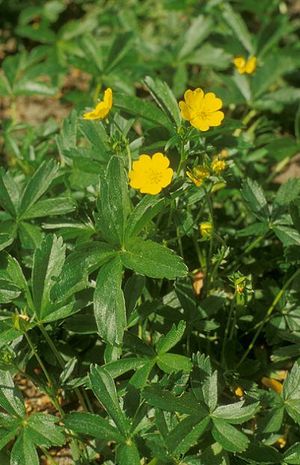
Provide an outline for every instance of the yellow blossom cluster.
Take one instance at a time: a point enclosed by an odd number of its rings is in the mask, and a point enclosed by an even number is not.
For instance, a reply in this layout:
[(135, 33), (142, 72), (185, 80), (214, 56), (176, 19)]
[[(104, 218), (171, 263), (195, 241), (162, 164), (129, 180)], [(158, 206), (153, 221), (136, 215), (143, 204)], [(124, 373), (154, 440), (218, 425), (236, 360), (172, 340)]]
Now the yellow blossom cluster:
[[(153, 195), (160, 193), (162, 189), (166, 187), (171, 183), (173, 175), (173, 169), (169, 167), (170, 161), (163, 153), (157, 152), (151, 156), (147, 154), (140, 155), (138, 160), (133, 162), (132, 168), (129, 173), (129, 183), (131, 187), (138, 190), (142, 193)], [(179, 101), (179, 106), (182, 118), (189, 121), (192, 126), (202, 131), (206, 131), (211, 127), (219, 126), (224, 118), (224, 113), (220, 110), (223, 104), (221, 99), (217, 97), (211, 92), (205, 93), (202, 89), (198, 88), (194, 90), (187, 89), (184, 95), (184, 101)], [(113, 100), (112, 89), (108, 87), (104, 93), (103, 100), (97, 103), (94, 109), (83, 114), (83, 118), (87, 120), (101, 120), (107, 117), (112, 107)], [(197, 166), (187, 171), (187, 175), (198, 188), (210, 174), (210, 170), (202, 166)], [(219, 175), (225, 169), (226, 165), (225, 161), (220, 158), (216, 158), (212, 162), (210, 167), (212, 171)]]

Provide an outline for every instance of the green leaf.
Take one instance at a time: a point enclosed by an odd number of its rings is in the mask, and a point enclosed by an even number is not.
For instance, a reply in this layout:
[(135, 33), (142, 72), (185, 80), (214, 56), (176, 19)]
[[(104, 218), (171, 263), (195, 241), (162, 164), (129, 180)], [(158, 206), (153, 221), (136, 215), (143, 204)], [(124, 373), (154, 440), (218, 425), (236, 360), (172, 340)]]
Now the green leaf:
[(155, 127), (162, 126), (169, 130), (170, 132), (174, 133), (174, 128), (168, 117), (155, 105), (151, 102), (144, 99), (140, 99), (136, 97), (123, 94), (118, 94), (114, 99), (114, 106), (130, 114), (135, 116), (140, 117), (151, 122)]
[(281, 407), (277, 407), (272, 409), (270, 412), (266, 413), (263, 422), (263, 432), (266, 433), (271, 433), (279, 431), (282, 425), (285, 410), (283, 406)]
[(40, 247), (36, 249), (33, 260), (32, 281), (33, 301), (37, 317), (41, 320), (48, 315), (48, 307), (50, 307), (50, 292), (54, 282), (54, 279), (58, 277), (62, 269), (65, 259), (65, 246), (61, 237), (59, 239), (54, 235), (47, 235), (43, 241)]
[(257, 464), (261, 463), (266, 464), (281, 464), (282, 456), (279, 451), (272, 447), (262, 444), (255, 442), (249, 444), (249, 446), (245, 452), (240, 456), (246, 460), (251, 460), (250, 464), (254, 463)]
[(226, 450), (230, 452), (244, 452), (247, 448), (249, 443), (249, 439), (246, 435), (239, 431), (224, 420), (219, 418), (213, 418), (213, 423), (212, 434), (215, 440)]
[(273, 230), (277, 237), (278, 237), (285, 247), (292, 245), (300, 245), (300, 233), (295, 229), (291, 227), (282, 225), (273, 225)]
[(167, 445), (172, 454), (178, 457), (187, 453), (191, 447), (196, 444), (200, 436), (204, 433), (208, 426), (210, 422), (209, 415), (205, 418), (194, 415), (186, 418), (180, 421), (178, 425), (170, 432), (166, 439)]
[(12, 378), (9, 372), (0, 370), (0, 406), (6, 411), (10, 414), (14, 416), (16, 415), (21, 417), (25, 417), (25, 409), (23, 399), (19, 391), (15, 386)]
[(181, 118), (178, 103), (167, 83), (162, 81), (158, 79), (153, 79), (148, 76), (145, 78), (145, 82), (152, 96), (158, 105), (168, 116), (171, 120), (171, 122), (175, 122), (176, 126), (179, 127), (181, 123)]
[(299, 465), (300, 461), (300, 444), (299, 442), (294, 444), (284, 453), (284, 462), (290, 465)]
[(120, 255), (124, 266), (135, 271), (137, 273), (154, 278), (161, 278), (174, 279), (178, 277), (184, 277), (187, 273), (187, 269), (181, 257), (177, 256), (173, 251), (161, 245), (149, 240), (144, 241), (144, 240), (137, 238), (135, 240), (127, 244), (127, 250)]
[(75, 249), (71, 254), (67, 256), (65, 263), (59, 276), (51, 291), (51, 299), (54, 301), (60, 300), (64, 297), (66, 298), (81, 289), (87, 286), (87, 282), (86, 284), (88, 274), (97, 269), (116, 255), (116, 252), (113, 247), (103, 242), (97, 241), (82, 244)]
[(142, 358), (131, 358), (127, 358), (121, 359), (110, 362), (106, 364), (105, 365), (105, 370), (113, 377), (111, 378), (116, 378), (120, 376), (129, 371), (135, 370), (139, 368), (145, 364), (145, 360)]
[(161, 389), (159, 386), (153, 384), (153, 385), (143, 388), (142, 394), (146, 401), (152, 406), (159, 409), (170, 412), (176, 412), (184, 414), (198, 414), (203, 416), (208, 413), (207, 411), (198, 404), (195, 405), (195, 399), (193, 396), (183, 395), (180, 397), (175, 395), (168, 390)]
[(42, 195), (46, 192), (57, 173), (58, 169), (58, 165), (52, 160), (48, 161), (44, 161), (39, 167), (31, 178), (24, 190), (22, 196), (19, 209), (19, 217), (22, 218), (22, 216)]
[(300, 179), (295, 178), (293, 179), (289, 179), (288, 181), (281, 185), (277, 192), (274, 200), (276, 204), (280, 205), (281, 206), (289, 205), (292, 201), (296, 200), (297, 198), (300, 194)]
[(0, 233), (0, 251), (1, 251), (10, 245), (11, 245), (15, 238), (10, 236), (12, 235), (4, 233)]
[(263, 221), (269, 218), (269, 210), (265, 196), (263, 191), (261, 187), (257, 182), (247, 178), (243, 184), (241, 193), (248, 207), (253, 214), (259, 219)]
[(290, 416), (296, 423), (300, 424), (300, 367), (298, 362), (295, 362), (294, 366), (288, 375), (283, 385), (283, 393), (284, 405), (287, 412)]
[(67, 197), (59, 197), (55, 198), (41, 200), (38, 201), (27, 210), (22, 216), (23, 219), (29, 219), (55, 215), (62, 215), (74, 211), (76, 207), (75, 202), (71, 198)]
[(115, 37), (108, 55), (105, 66), (105, 73), (107, 74), (111, 72), (112, 70), (116, 68), (121, 61), (126, 55), (129, 51), (132, 45), (133, 39), (133, 34), (130, 30), (119, 34)]
[(113, 345), (122, 343), (124, 330), (126, 327), (126, 314), (124, 294), (121, 287), (122, 283), (123, 267), (120, 258), (116, 257), (108, 263), (103, 265), (98, 273), (94, 295), (94, 313), (99, 335), (107, 342)]
[(167, 373), (172, 373), (177, 371), (190, 372), (192, 368), (191, 360), (187, 357), (182, 355), (170, 353), (164, 353), (158, 355), (157, 360), (157, 364), (161, 370)]
[(95, 395), (99, 401), (113, 420), (122, 435), (127, 436), (129, 428), (129, 423), (127, 419), (121, 409), (118, 401), (118, 397), (113, 379), (110, 375), (105, 369), (98, 366), (92, 366), (91, 371), (89, 377), (92, 389)]
[(122, 444), (117, 447), (116, 452), (116, 461), (117, 465), (140, 465), (140, 457), (136, 444), (131, 440), (127, 440), (125, 444)]
[(15, 284), (19, 289), (26, 290), (27, 288), (27, 281), (17, 260), (6, 252), (3, 252), (0, 257), (0, 278), (8, 280)]
[(39, 460), (37, 452), (35, 447), (33, 443), (30, 438), (30, 434), (28, 430), (24, 430), (18, 438), (13, 447), (11, 452), (10, 461), (11, 465), (39, 465)]
[[(0, 428), (0, 450), (2, 449), (17, 436), (19, 428), (20, 425), (18, 423), (17, 425), (14, 429), (11, 425), (9, 431), (3, 428)], [(1, 459), (1, 453), (0, 455), (0, 461)]]
[(17, 298), (20, 294), (20, 289), (15, 285), (9, 281), (4, 280), (0, 279), (0, 303), (8, 303), (12, 301)]
[(213, 26), (213, 21), (209, 16), (199, 15), (197, 18), (193, 19), (191, 25), (185, 33), (182, 39), (183, 44), (180, 49), (178, 55), (178, 59), (181, 60), (187, 58), (190, 54), (210, 33)]
[(298, 362), (295, 362), (285, 381), (284, 380), (283, 389), (283, 397), (286, 401), (287, 400), (291, 398), (296, 398), (300, 399), (300, 366)]
[(101, 179), (100, 186), (100, 196), (97, 202), (98, 212), (98, 222), (103, 236), (109, 243), (123, 245), (126, 222), (128, 216), (130, 212), (130, 202), (128, 192), (128, 182), (123, 161), (120, 157), (112, 157), (108, 165), (105, 178)]
[(0, 175), (0, 204), (12, 217), (16, 217), (16, 211), (18, 199), (18, 190), (13, 179), (9, 173), (5, 173), (1, 168)]
[(204, 402), (205, 402), (211, 412), (214, 411), (217, 405), (218, 395), (218, 375), (217, 370), (210, 375), (206, 377), (202, 386), (202, 390)]
[(166, 200), (162, 198), (161, 199), (156, 196), (149, 195), (145, 195), (130, 214), (127, 219), (127, 223), (125, 232), (126, 242), (135, 236), (137, 236), (147, 225), (167, 204)]
[(234, 404), (230, 404), (222, 406), (217, 407), (217, 408), (213, 413), (213, 418), (221, 418), (227, 421), (232, 424), (240, 424), (245, 422), (252, 418), (258, 410), (259, 406), (258, 402), (251, 404), (252, 405), (243, 406), (244, 402), (245, 401), (241, 401)]
[(112, 441), (121, 442), (125, 439), (118, 431), (115, 427), (114, 427), (105, 419), (98, 415), (90, 413), (84, 412), (75, 412), (65, 416), (64, 421), (65, 427), (77, 433), (93, 437), (105, 441)]
[(65, 437), (63, 433), (63, 429), (55, 423), (58, 422), (58, 418), (53, 416), (49, 414), (41, 413), (34, 413), (29, 416), (26, 428), (30, 439), (35, 445), (40, 446), (48, 447), (53, 446), (62, 446), (65, 441)]
[(98, 121), (84, 120), (80, 120), (79, 125), (80, 130), (90, 142), (95, 152), (95, 158), (103, 161), (108, 162), (109, 160), (109, 153), (110, 149), (109, 144), (109, 139), (103, 124)]
[(233, 7), (228, 3), (223, 3), (221, 7), (222, 9), (222, 15), (224, 19), (236, 37), (249, 53), (250, 54), (254, 53), (253, 45), (251, 36), (244, 21), (237, 11), (233, 9)]
[(171, 329), (165, 336), (161, 336), (159, 340), (156, 345), (156, 350), (159, 355), (160, 355), (167, 352), (179, 342), (183, 336), (186, 326), (186, 324), (183, 320), (179, 322), (177, 328), (174, 323)]

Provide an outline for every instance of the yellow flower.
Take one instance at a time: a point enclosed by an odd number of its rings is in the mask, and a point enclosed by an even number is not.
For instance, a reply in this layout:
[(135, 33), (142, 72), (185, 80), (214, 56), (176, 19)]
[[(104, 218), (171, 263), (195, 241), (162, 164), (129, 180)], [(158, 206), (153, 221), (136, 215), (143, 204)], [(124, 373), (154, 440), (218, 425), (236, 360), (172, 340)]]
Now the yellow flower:
[(240, 74), (252, 74), (255, 72), (257, 64), (257, 58), (254, 56), (250, 57), (246, 60), (244, 57), (240, 56), (234, 58), (233, 62), (237, 70)]
[(199, 225), (200, 232), (202, 237), (208, 239), (206, 238), (210, 238), (213, 228), (213, 227), (212, 223), (208, 222), (204, 222)]
[(193, 91), (189, 89), (184, 94), (184, 101), (180, 101), (179, 104), (182, 118), (189, 121), (192, 126), (202, 131), (206, 131), (211, 127), (219, 126), (224, 118), (224, 112), (219, 111), (222, 107), (223, 103), (221, 99), (216, 97), (214, 93), (210, 92), (205, 95), (202, 89), (198, 88)]
[(220, 153), (219, 154), (219, 158), (223, 159), (228, 157), (229, 155), (229, 151), (226, 149), (222, 149)]
[(240, 398), (244, 396), (244, 389), (243, 391), (242, 387), (238, 386), (234, 391), (234, 394), (238, 397)]
[(278, 381), (274, 379), (265, 377), (264, 376), (261, 380), (262, 384), (267, 387), (273, 390), (279, 394), (281, 393), (283, 389), (283, 384)]
[(107, 116), (109, 112), (112, 107), (112, 90), (111, 88), (107, 88), (104, 93), (104, 97), (102, 102), (101, 100), (92, 111), (84, 113), (83, 116), (84, 119), (92, 120), (103, 119)]
[(226, 166), (226, 162), (217, 158), (216, 158), (212, 161), (211, 165), (211, 169), (217, 174), (221, 174), (220, 173), (225, 170)]
[(205, 179), (208, 177), (209, 177), (209, 170), (204, 167), (200, 165), (199, 165), (186, 172), (187, 175), (191, 180), (197, 187), (200, 187)]
[(145, 154), (140, 155), (139, 160), (133, 162), (132, 169), (129, 173), (130, 186), (138, 190), (142, 193), (154, 195), (160, 193), (162, 189), (169, 185), (171, 182), (173, 174), (173, 170), (169, 166), (170, 162), (168, 158), (161, 153), (156, 153), (151, 157)]
[(285, 447), (287, 442), (287, 441), (285, 437), (279, 437), (276, 442), (275, 445), (276, 445), (281, 449)]

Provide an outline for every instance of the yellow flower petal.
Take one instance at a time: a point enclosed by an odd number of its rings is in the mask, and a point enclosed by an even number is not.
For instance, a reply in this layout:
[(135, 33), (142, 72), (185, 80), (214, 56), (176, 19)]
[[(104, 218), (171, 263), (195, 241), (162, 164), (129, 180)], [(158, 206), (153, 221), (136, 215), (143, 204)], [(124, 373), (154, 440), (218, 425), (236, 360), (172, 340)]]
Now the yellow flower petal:
[(200, 130), (201, 131), (205, 131), (209, 130), (209, 125), (207, 120), (200, 116), (198, 116), (190, 121), (191, 125)]
[(170, 163), (169, 159), (161, 153), (157, 152), (159, 153), (155, 153), (152, 157), (152, 164), (153, 168), (154, 166), (161, 169), (162, 168), (168, 168), (168, 167)]
[(221, 99), (216, 97), (214, 93), (210, 92), (206, 94), (205, 94), (203, 106), (203, 111), (206, 112), (213, 112), (221, 109), (223, 103)]
[(223, 122), (224, 117), (224, 113), (220, 111), (216, 111), (218, 112), (215, 112), (208, 114), (207, 119), (209, 126), (213, 126), (213, 127), (221, 125), (222, 120)]
[(246, 73), (251, 74), (255, 72), (257, 63), (257, 58), (254, 56), (249, 58), (246, 64), (245, 71)]
[(184, 98), (187, 105), (191, 107), (195, 105), (196, 104), (201, 104), (204, 94), (204, 92), (199, 88), (198, 88), (194, 90), (195, 91), (188, 89), (184, 94)]
[(264, 376), (261, 380), (262, 384), (267, 387), (273, 390), (279, 394), (281, 393), (283, 389), (283, 384), (278, 381), (274, 379), (265, 377)]
[(239, 56), (235, 58), (234, 58), (233, 62), (236, 68), (240, 74), (241, 74), (245, 73), (246, 61), (244, 57)]
[(103, 101), (106, 107), (110, 110), (112, 106), (112, 90), (111, 88), (107, 88), (104, 93), (104, 96)]
[(161, 192), (162, 188), (162, 186), (153, 184), (145, 184), (140, 188), (140, 192), (146, 194), (155, 195)]
[(109, 87), (104, 93), (104, 97), (103, 101), (100, 101), (92, 111), (84, 113), (83, 118), (88, 120), (105, 119), (108, 114), (112, 106), (112, 91)]
[(179, 107), (181, 111), (181, 115), (183, 119), (188, 120), (192, 119), (191, 118), (191, 115), (190, 110), (186, 103), (184, 101), (180, 101), (179, 103)]

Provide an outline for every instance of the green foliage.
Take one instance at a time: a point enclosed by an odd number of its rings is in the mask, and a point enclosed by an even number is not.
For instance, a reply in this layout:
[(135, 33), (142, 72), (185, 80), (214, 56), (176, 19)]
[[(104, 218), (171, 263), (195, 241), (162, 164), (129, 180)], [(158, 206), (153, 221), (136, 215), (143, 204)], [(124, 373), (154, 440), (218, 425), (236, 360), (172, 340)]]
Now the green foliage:
[[(294, 2), (213, 0), (133, 0), (120, 2), (97, 0), (0, 1), (1, 43), (0, 95), (2, 99), (0, 199), (0, 461), (4, 465), (33, 465), (56, 462), (55, 452), (67, 448), (73, 465), (253, 465), (260, 464), (291, 465), (300, 463), (300, 347), (299, 343), (300, 319), (300, 184), (295, 156), (300, 148), (299, 27)], [(213, 121), (218, 102), (202, 107), (185, 91), (199, 88), (222, 99), (223, 122), (204, 131), (196, 128), (198, 118)], [(107, 88), (112, 89), (112, 106), (104, 118), (92, 120), (82, 116), (97, 106)], [(46, 411), (38, 411), (21, 385), (29, 381), (50, 400)], [(257, 58), (255, 70), (241, 73), (234, 58)], [(150, 194), (149, 185), (162, 187), (158, 194)], [(143, 157), (159, 153), (158, 160)], [(185, 98), (190, 107), (178, 106)]]

